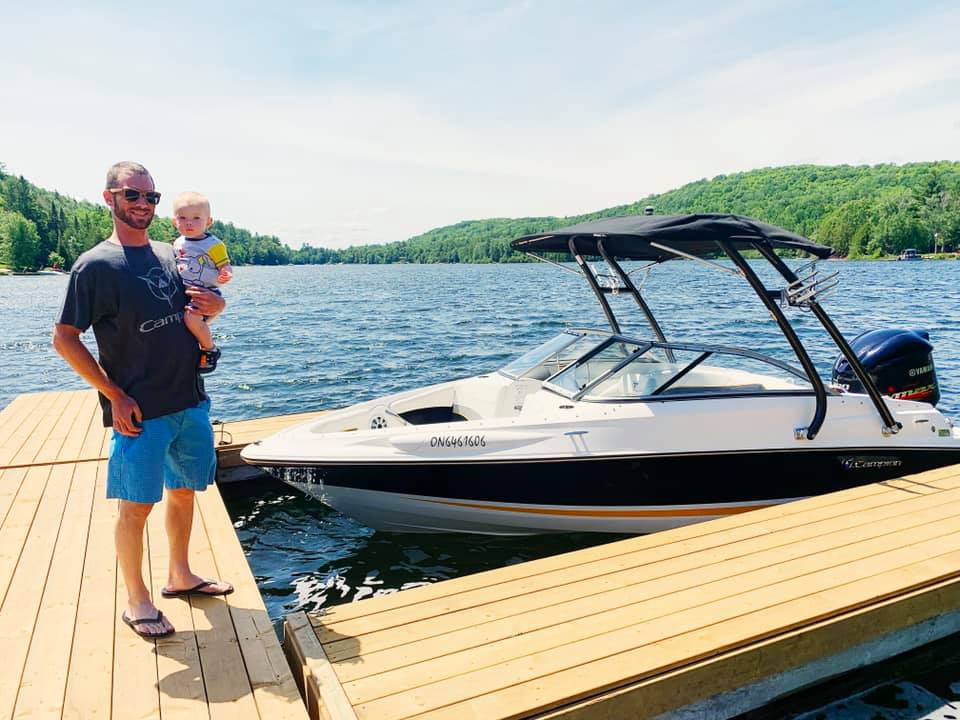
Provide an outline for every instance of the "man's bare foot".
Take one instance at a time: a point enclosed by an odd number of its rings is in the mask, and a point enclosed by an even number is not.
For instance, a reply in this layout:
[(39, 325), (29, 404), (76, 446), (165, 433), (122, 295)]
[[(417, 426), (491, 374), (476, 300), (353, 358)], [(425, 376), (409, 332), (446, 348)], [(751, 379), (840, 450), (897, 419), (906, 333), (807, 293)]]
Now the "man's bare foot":
[(163, 637), (174, 632), (174, 628), (167, 618), (160, 612), (152, 602), (147, 602), (128, 604), (121, 617), (124, 623), (131, 627), (138, 635), (148, 638)]

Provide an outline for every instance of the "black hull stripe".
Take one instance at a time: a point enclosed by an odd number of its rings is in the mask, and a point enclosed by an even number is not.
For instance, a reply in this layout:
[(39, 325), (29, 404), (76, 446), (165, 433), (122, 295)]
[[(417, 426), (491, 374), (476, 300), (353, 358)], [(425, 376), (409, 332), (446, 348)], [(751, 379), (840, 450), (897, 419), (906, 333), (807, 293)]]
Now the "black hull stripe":
[[(726, 456), (743, 457), (749, 455), (788, 455), (820, 453), (849, 456), (859, 455), (893, 457), (908, 454), (946, 454), (954, 458), (960, 458), (960, 447), (943, 447), (885, 448), (881, 447), (809, 448), (800, 451), (783, 448), (755, 450), (747, 449), (701, 452), (653, 453), (634, 455), (603, 455), (544, 457), (498, 459), (476, 456), (446, 459), (440, 457), (418, 460), (389, 460), (376, 462), (330, 461), (244, 460), (248, 464), (265, 468), (373, 468), (390, 469), (417, 466), (513, 465), (613, 461), (642, 461), (654, 459), (690, 458), (699, 457), (715, 458)], [(944, 461), (938, 459), (934, 467), (960, 463), (960, 459)]]
[(544, 461), (477, 461), (310, 466), (286, 464), (270, 468), (273, 475), (292, 482), (321, 482), (330, 486), (468, 501), (611, 507), (757, 502), (821, 494), (960, 463), (960, 449), (835, 449), (635, 456), (622, 458), (584, 458)]

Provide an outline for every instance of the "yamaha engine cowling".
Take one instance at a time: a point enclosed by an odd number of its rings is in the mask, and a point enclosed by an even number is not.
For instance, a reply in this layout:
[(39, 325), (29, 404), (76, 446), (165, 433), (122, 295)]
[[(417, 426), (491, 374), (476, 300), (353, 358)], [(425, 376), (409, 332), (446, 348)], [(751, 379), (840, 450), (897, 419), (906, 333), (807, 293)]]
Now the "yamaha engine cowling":
[[(939, 386), (932, 356), (933, 347), (926, 331), (897, 330), (890, 329), (869, 331), (857, 336), (850, 344), (858, 359), (881, 393), (894, 398), (921, 401), (936, 405), (940, 398)], [(833, 365), (832, 386), (854, 393), (865, 393), (864, 388), (846, 358), (841, 355)]]

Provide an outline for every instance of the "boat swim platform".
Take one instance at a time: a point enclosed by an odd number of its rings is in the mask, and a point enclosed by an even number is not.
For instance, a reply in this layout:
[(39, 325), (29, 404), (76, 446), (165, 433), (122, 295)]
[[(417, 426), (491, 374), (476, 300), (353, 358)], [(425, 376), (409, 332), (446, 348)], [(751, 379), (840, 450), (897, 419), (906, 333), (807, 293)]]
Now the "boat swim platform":
[(639, 537), (332, 607), (322, 614), (294, 613), (286, 617), (284, 646), (306, 694), (311, 717), (338, 720), (558, 718), (582, 720), (632, 718), (724, 718), (739, 715), (799, 689), (960, 632), (960, 465)]
[(173, 636), (152, 641), (139, 638), (118, 619), (127, 595), (116, 563), (113, 534), (118, 503), (105, 500), (107, 432), (102, 426), (94, 391), (22, 394), (0, 411), (0, 640), (5, 666), (0, 673), (0, 718), (100, 718), (307, 719), (307, 711), (216, 485), (197, 495), (191, 550), (192, 567), (204, 577), (221, 577), (235, 584), (235, 593), (222, 598), (162, 599), (159, 590), (166, 580), (168, 549), (161, 506), (150, 515), (146, 532), (144, 572), (158, 605), (178, 630)]

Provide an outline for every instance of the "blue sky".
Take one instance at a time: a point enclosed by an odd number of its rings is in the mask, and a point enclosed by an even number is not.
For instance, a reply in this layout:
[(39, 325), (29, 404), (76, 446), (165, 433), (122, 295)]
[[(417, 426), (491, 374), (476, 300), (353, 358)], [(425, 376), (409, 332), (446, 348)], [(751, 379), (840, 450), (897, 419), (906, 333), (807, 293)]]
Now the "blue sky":
[(82, 9), (55, 0), (3, 10), (4, 46), (0, 61), (0, 161), (40, 185), (96, 202), (106, 166), (119, 159), (136, 159), (149, 167), (165, 197), (160, 213), (169, 214), (169, 199), (180, 190), (197, 189), (210, 195), (215, 216), (299, 246), (303, 242), (330, 247), (397, 240), (460, 220), (491, 217), (573, 214), (620, 204), (700, 178), (766, 166), (802, 163), (868, 163), (960, 159), (960, 7), (957, 3), (827, 2), (500, 2), (289, 2), (272, 7), (260, 2), (131, 4), (86, 2)]

